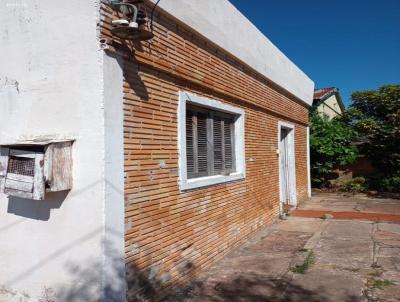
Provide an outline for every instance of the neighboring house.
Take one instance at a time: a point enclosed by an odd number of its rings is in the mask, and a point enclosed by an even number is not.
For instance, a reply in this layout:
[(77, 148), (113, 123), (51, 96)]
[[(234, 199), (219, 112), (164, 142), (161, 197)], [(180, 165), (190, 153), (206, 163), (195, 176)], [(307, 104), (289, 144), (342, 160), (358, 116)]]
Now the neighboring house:
[[(117, 39), (112, 20), (121, 19), (107, 2), (72, 0), (68, 1), (32, 0), (20, 5), (11, 3), (0, 7), (0, 19), (2, 54), (0, 58), (0, 144), (2, 148), (0, 167), (0, 189), (8, 194), (0, 194), (0, 299), (75, 301), (124, 301), (127, 292), (131, 302), (137, 297), (155, 299), (186, 282), (221, 258), (260, 228), (277, 220), (283, 202), (295, 205), (310, 196), (308, 133), (308, 114), (314, 90), (314, 83), (226, 0), (162, 0), (155, 10), (152, 40), (140, 42)], [(154, 2), (145, 1), (143, 9), (149, 18)], [(59, 184), (52, 179), (63, 176)], [(143, 37), (152, 35), (143, 31)]]
[(341, 115), (345, 111), (345, 107), (342, 101), (338, 88), (332, 87), (330, 88), (326, 88), (316, 89), (314, 92), (313, 106), (321, 116), (329, 120), (336, 116)]

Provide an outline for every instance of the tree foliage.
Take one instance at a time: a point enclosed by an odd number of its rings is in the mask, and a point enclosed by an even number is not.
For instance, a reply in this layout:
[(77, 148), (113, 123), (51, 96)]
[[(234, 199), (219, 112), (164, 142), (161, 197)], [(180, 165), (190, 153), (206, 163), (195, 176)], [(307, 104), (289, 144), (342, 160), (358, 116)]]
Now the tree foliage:
[(387, 85), (381, 87), (377, 90), (361, 91), (352, 93), (352, 103), (349, 109), (343, 117), (343, 121), (350, 127), (357, 131), (360, 141), (359, 149), (363, 155), (371, 160), (378, 169), (386, 176), (391, 176), (400, 175), (400, 85)]
[(358, 155), (358, 149), (354, 143), (357, 137), (357, 132), (338, 117), (331, 120), (321, 118), (315, 111), (310, 114), (310, 145), (311, 167), (312, 180), (315, 186), (322, 186), (327, 184), (328, 176), (332, 169), (340, 165), (345, 165), (351, 163), (357, 159)]

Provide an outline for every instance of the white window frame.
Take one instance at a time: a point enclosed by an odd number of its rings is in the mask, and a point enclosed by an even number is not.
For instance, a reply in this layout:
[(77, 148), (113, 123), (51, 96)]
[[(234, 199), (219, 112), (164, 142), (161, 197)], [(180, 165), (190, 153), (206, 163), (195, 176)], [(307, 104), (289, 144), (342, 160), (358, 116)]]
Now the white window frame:
[[(203, 97), (197, 95), (189, 92), (181, 91), (179, 94), (178, 117), (178, 140), (179, 162), (179, 186), (182, 191), (238, 180), (245, 178), (245, 153), (244, 130), (244, 125), (245, 113), (243, 109), (231, 106), (218, 101)], [(187, 174), (186, 136), (186, 109), (187, 103), (214, 110), (223, 112), (237, 116), (234, 125), (234, 134), (235, 138), (234, 142), (235, 146), (235, 157), (236, 171), (228, 175), (217, 175), (195, 178), (188, 179)]]

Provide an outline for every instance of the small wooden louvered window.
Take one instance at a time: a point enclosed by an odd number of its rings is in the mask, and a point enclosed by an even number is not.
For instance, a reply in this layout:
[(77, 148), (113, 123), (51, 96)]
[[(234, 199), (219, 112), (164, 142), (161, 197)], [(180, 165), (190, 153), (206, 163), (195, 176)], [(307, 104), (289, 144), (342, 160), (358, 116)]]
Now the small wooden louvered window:
[(235, 116), (224, 113), (190, 105), (188, 105), (186, 115), (186, 142), (187, 164), (187, 170), (188, 178), (193, 178), (216, 175), (228, 175), (235, 171), (234, 138), (234, 126)]

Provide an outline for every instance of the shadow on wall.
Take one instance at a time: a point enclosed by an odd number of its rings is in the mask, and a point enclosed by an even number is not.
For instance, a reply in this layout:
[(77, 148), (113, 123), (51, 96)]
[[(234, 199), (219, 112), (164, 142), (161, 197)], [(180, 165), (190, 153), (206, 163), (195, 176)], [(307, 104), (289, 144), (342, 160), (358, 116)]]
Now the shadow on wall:
[(62, 286), (56, 289), (56, 294), (53, 300), (58, 301), (78, 302), (85, 301), (96, 301), (119, 302), (124, 301), (126, 293), (125, 265), (124, 259), (117, 257), (118, 253), (109, 243), (105, 242), (103, 246), (108, 255), (104, 258), (111, 259), (106, 272), (104, 269), (105, 266), (103, 260), (90, 260), (83, 266), (72, 262), (65, 265), (71, 279), (71, 283)]
[(69, 282), (58, 285), (48, 285), (44, 284), (37, 300), (24, 293), (19, 293), (11, 289), (14, 283), (22, 280), (61, 255), (69, 252), (75, 247), (91, 239), (102, 231), (102, 229), (97, 229), (92, 232), (85, 235), (54, 253), (36, 265), (28, 269), (22, 274), (7, 282), (5, 286), (0, 285), (0, 301), (21, 302), (25, 301), (52, 302), (58, 301), (79, 302), (103, 301), (112, 302), (120, 302), (125, 301), (126, 291), (126, 285), (125, 264), (124, 260), (115, 256), (119, 254), (112, 248), (110, 244), (103, 243), (103, 248), (109, 253), (111, 261), (106, 272), (104, 269), (104, 257), (92, 257), (96, 260), (88, 259), (84, 260), (80, 258), (80, 262), (67, 262), (63, 268), (60, 267), (60, 271), (66, 271), (69, 276)]
[[(122, 302), (126, 296), (126, 301), (133, 302), (151, 302), (160, 301), (160, 299), (165, 293), (166, 286), (175, 286), (178, 284), (169, 282), (171, 278), (170, 272), (161, 272), (161, 263), (155, 264), (144, 270), (140, 270), (133, 262), (125, 266), (125, 259), (118, 258), (118, 252), (112, 248), (111, 244), (105, 243), (104, 246), (110, 259), (111, 259), (107, 270), (103, 271), (104, 264), (99, 260), (88, 261), (84, 266), (73, 263), (68, 263), (66, 268), (70, 276), (71, 282), (55, 290), (56, 294), (52, 297), (54, 301), (66, 301), (70, 302), (93, 301)], [(184, 253), (176, 267), (180, 276), (193, 276), (197, 268), (193, 265), (192, 258), (194, 254), (189, 255)]]
[(8, 197), (8, 207), (7, 211), (8, 213), (27, 218), (32, 219), (44, 221), (48, 221), (50, 217), (51, 209), (59, 209), (67, 197), (70, 191), (62, 191), (58, 192), (46, 193), (46, 200), (35, 200), (27, 199), (11, 196)]
[[(118, 63), (122, 71), (123, 71), (124, 79), (129, 86), (129, 88), (133, 90), (135, 96), (139, 97), (141, 101), (149, 101), (149, 95), (146, 86), (144, 82), (141, 78), (139, 74), (140, 69), (138, 65), (133, 63), (130, 64), (125, 61), (122, 57), (111, 52), (107, 51), (107, 55), (115, 59)], [(129, 58), (132, 57), (132, 48), (125, 44), (114, 44), (115, 49)], [(125, 64), (129, 64), (130, 65), (125, 66)]]

